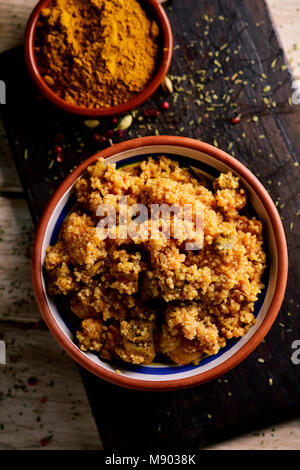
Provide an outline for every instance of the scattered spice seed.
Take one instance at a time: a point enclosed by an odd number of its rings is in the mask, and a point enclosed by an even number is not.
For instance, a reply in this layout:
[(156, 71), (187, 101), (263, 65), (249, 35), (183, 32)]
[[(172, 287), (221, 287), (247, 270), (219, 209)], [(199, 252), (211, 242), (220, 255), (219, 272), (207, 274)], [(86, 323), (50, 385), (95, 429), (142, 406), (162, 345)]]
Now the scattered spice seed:
[(98, 126), (101, 123), (97, 120), (85, 120), (84, 123), (85, 126), (91, 129), (92, 129)]
[(120, 119), (118, 124), (115, 129), (116, 130), (123, 130), (127, 129), (132, 125), (133, 119), (132, 115), (130, 114), (128, 114), (126, 115)]
[(273, 384), (273, 379), (271, 378), (269, 378), (269, 385), (272, 386)]
[(166, 76), (163, 81), (162, 84), (163, 91), (166, 93), (171, 94), (173, 93), (173, 85), (171, 79), (167, 76)]
[(24, 160), (27, 160), (28, 156), (28, 148), (26, 148), (24, 152)]
[(272, 70), (275, 66), (277, 62), (277, 58), (276, 58), (272, 61), (271, 66)]
[(258, 358), (257, 362), (258, 361), (260, 363), (264, 363), (265, 362), (263, 358)]
[(224, 44), (220, 46), (220, 50), (221, 50), (225, 49), (228, 45), (228, 43), (224, 43)]

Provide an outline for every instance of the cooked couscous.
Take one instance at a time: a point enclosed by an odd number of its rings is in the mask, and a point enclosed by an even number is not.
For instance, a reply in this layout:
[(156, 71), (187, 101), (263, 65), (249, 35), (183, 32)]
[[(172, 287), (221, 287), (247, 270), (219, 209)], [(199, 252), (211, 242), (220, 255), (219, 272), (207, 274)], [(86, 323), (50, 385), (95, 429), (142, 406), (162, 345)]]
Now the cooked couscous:
[[(45, 267), (48, 274), (48, 291), (50, 295), (64, 295), (73, 314), (80, 319), (80, 327), (77, 332), (78, 345), (82, 351), (93, 351), (106, 360), (117, 358), (136, 364), (148, 364), (155, 360), (170, 360), (178, 364), (198, 363), (203, 357), (217, 353), (229, 339), (243, 336), (255, 322), (253, 307), (263, 286), (261, 279), (265, 267), (266, 257), (263, 248), (262, 226), (260, 221), (245, 212), (246, 194), (239, 184), (239, 179), (230, 173), (222, 174), (213, 182), (200, 179), (176, 162), (163, 156), (150, 158), (135, 166), (117, 170), (115, 164), (107, 164), (100, 158), (75, 184), (76, 207), (63, 223), (60, 241), (46, 250)], [(169, 237), (165, 235), (163, 219), (155, 228), (152, 219), (143, 218), (135, 235), (124, 234), (124, 224), (136, 220), (128, 209), (125, 222), (121, 217), (120, 201), (125, 198), (129, 208), (138, 203), (149, 209), (154, 205), (174, 205), (192, 208), (192, 213), (200, 212), (202, 223), (200, 233), (196, 226), (195, 216), (183, 221), (177, 213), (171, 213)], [(108, 206), (114, 209), (116, 217), (105, 238), (98, 224), (104, 217), (99, 208)], [(194, 242), (193, 249), (187, 248), (187, 242)]]

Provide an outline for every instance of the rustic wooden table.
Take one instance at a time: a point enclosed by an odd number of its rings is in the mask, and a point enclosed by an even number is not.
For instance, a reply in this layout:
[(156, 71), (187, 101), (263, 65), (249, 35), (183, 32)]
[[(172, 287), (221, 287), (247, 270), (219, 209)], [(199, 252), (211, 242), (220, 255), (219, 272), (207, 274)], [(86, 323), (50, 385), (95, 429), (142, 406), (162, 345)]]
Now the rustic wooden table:
[[(102, 447), (77, 368), (73, 362), (60, 348), (47, 330), (41, 329), (40, 316), (33, 297), (30, 276), (30, 260), (33, 235), (33, 226), (31, 220), (1, 123), (0, 124), (0, 153), (1, 157), (0, 178), (0, 323), (7, 344), (8, 366), (0, 366), (0, 449), (37, 449), (44, 445), (48, 449), (96, 449)], [(210, 447), (214, 449), (300, 449), (300, 420), (297, 419), (225, 442)], [(299, 50), (300, 0), (285, 0), (283, 9), (281, 0), (268, 0), (269, 6), (296, 79), (300, 79), (300, 55)], [(37, 0), (15, 0), (0, 2), (0, 52), (15, 46), (22, 42), (24, 27), (29, 14)]]

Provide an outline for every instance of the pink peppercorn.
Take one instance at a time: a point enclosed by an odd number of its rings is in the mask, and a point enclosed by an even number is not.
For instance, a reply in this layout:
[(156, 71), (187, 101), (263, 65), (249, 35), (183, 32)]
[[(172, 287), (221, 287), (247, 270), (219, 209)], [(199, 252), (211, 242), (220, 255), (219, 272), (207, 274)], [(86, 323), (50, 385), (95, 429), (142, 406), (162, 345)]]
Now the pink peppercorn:
[(37, 379), (34, 377), (30, 377), (28, 380), (27, 385), (29, 386), (33, 386), (37, 384)]
[(236, 117), (231, 118), (231, 123), (235, 125), (236, 124), (240, 123), (240, 116), (236, 116)]
[(105, 137), (108, 139), (112, 139), (114, 134), (114, 131), (113, 130), (109, 130), (105, 133)]
[(45, 439), (41, 439), (40, 442), (40, 446), (43, 446), (41, 447), (45, 446), (49, 443), (49, 439), (43, 438)]
[(164, 110), (168, 110), (170, 106), (170, 104), (166, 101), (165, 101), (161, 104), (161, 108)]
[(99, 134), (94, 134), (94, 139), (95, 143), (100, 144), (101, 144), (106, 140), (105, 137)]
[(59, 143), (63, 143), (65, 139), (65, 137), (62, 133), (58, 133), (56, 136), (56, 142)]
[(57, 145), (54, 148), (54, 150), (56, 154), (56, 158), (59, 163), (63, 162), (63, 150), (61, 146)]

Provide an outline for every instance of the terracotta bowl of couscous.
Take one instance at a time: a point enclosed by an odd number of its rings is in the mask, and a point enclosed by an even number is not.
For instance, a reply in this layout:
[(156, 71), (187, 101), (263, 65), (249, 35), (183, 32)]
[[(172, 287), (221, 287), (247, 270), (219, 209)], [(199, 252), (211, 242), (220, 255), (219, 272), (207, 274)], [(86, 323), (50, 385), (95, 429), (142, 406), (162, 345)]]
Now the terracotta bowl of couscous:
[[(36, 234), (33, 257), (33, 281), (36, 298), (44, 319), (55, 338), (77, 362), (94, 374), (113, 383), (129, 388), (160, 391), (185, 388), (213, 380), (238, 364), (256, 348), (270, 329), (279, 311), (285, 292), (288, 265), (285, 235), (279, 215), (268, 193), (254, 175), (238, 161), (223, 151), (205, 143), (182, 137), (156, 136), (136, 139), (121, 143), (90, 157), (67, 177), (52, 197), (44, 213)], [(149, 218), (150, 210), (173, 206), (168, 218)], [(120, 218), (126, 202), (126, 218)], [(115, 217), (107, 216), (110, 210), (114, 211)]]

